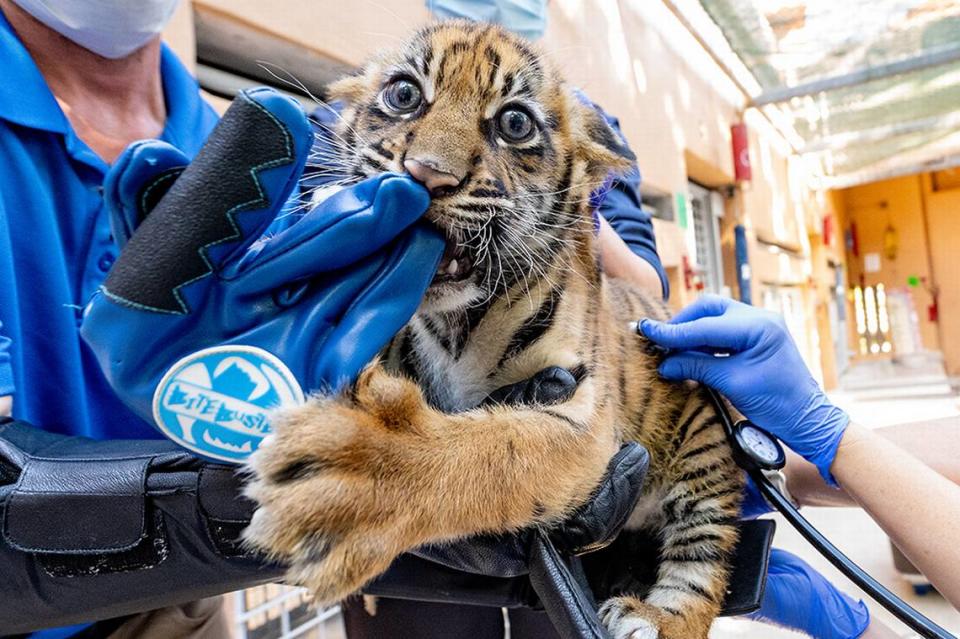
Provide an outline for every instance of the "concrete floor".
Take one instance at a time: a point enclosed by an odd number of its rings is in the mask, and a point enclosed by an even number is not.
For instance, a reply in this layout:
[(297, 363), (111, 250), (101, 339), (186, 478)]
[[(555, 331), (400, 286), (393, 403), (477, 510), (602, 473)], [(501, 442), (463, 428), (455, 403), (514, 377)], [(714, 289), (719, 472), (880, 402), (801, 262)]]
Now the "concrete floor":
[[(832, 400), (862, 425), (875, 428), (895, 424), (960, 416), (960, 401), (945, 376), (938, 360), (933, 357), (900, 364), (884, 361), (859, 364), (845, 374), (841, 390), (830, 394)], [(845, 553), (896, 594), (949, 631), (960, 635), (960, 612), (954, 609), (936, 592), (923, 596), (915, 595), (910, 585), (894, 571), (888, 539), (875, 523), (860, 509), (806, 508), (803, 514)], [(874, 617), (886, 623), (902, 637), (916, 636), (854, 586), (817, 553), (779, 516), (775, 545), (800, 556), (827, 576), (844, 591), (867, 602)], [(710, 639), (782, 639), (795, 638), (802, 635), (743, 620), (721, 619), (714, 626)]]

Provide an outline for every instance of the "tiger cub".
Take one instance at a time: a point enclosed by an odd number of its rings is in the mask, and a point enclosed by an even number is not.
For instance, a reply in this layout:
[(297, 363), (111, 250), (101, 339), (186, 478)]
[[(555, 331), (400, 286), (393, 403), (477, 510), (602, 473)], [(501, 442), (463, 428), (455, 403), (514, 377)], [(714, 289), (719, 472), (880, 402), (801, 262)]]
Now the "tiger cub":
[[(245, 538), (289, 566), (289, 579), (309, 587), (321, 604), (338, 601), (384, 571), (399, 554), (426, 543), (555, 524), (588, 499), (605, 472), (607, 462), (625, 440), (637, 440), (649, 449), (653, 460), (643, 494), (629, 525), (654, 531), (663, 542), (656, 583), (646, 591), (609, 599), (600, 612), (614, 638), (704, 639), (724, 597), (742, 480), (712, 406), (695, 386), (666, 384), (628, 322), (643, 317), (666, 318), (665, 306), (623, 282), (607, 278), (599, 271), (589, 195), (613, 171), (627, 170), (634, 156), (594, 109), (580, 101), (547, 60), (523, 40), (495, 26), (449, 21), (422, 29), (404, 46), (371, 62), (362, 73), (335, 83), (330, 94), (346, 103), (335, 141), (340, 167), (354, 182), (386, 171), (409, 172), (431, 189), (432, 203), (426, 215), (448, 237), (448, 249), (420, 308), (377, 363), (367, 367), (348, 396), (312, 398), (306, 405), (280, 414), (273, 439), (252, 457), (249, 495), (260, 505)], [(550, 365), (574, 371), (579, 385), (570, 400), (548, 406), (480, 406), (493, 389), (528, 378)]]

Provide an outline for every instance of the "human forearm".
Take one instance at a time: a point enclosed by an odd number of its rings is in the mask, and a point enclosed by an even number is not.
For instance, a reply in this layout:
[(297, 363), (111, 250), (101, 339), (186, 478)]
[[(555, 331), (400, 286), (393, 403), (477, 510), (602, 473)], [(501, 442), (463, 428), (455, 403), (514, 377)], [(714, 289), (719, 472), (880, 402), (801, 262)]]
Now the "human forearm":
[[(878, 429), (874, 432), (903, 449), (937, 472), (956, 484), (960, 484), (960, 419), (954, 417), (935, 421), (900, 424)], [(815, 467), (798, 456), (788, 451), (788, 461), (786, 469), (787, 484), (794, 499), (803, 506), (848, 507), (858, 505), (844, 490), (827, 486)]]
[(652, 265), (634, 253), (618, 235), (605, 219), (601, 216), (600, 223), (599, 241), (604, 270), (609, 276), (626, 280), (658, 297), (663, 296), (664, 292), (659, 274)]
[(6, 396), (0, 396), (0, 417), (8, 417), (12, 415), (13, 397), (8, 395)]
[(939, 420), (894, 425), (873, 431), (905, 450), (931, 468), (956, 484), (960, 484), (960, 418), (953, 417)]
[(845, 431), (830, 471), (851, 497), (871, 515), (904, 553), (954, 606), (960, 606), (960, 548), (957, 544), (955, 525), (960, 519), (960, 487), (886, 439), (852, 423)]

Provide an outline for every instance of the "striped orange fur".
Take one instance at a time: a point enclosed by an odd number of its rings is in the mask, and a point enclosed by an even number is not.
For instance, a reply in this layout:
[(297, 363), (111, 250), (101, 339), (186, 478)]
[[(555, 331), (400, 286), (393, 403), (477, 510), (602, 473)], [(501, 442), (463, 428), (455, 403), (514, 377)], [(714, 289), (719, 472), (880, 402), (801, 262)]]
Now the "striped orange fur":
[[(414, 318), (379, 359), (363, 373), (349, 396), (315, 397), (306, 405), (280, 414), (272, 442), (253, 455), (248, 493), (260, 505), (246, 536), (249, 542), (290, 565), (290, 579), (311, 589), (319, 602), (336, 602), (385, 570), (397, 555), (425, 543), (460, 539), (474, 534), (555, 525), (590, 496), (622, 441), (637, 440), (651, 451), (652, 464), (643, 495), (629, 525), (654, 531), (662, 541), (657, 580), (648, 591), (628, 594), (603, 602), (601, 613), (614, 638), (705, 639), (725, 594), (742, 482), (713, 409), (698, 387), (660, 381), (646, 343), (628, 330), (628, 322), (643, 317), (666, 318), (665, 306), (624, 282), (607, 279), (598, 268), (589, 195), (611, 172), (628, 168), (632, 155), (596, 112), (573, 92), (543, 55), (526, 42), (494, 26), (449, 21), (421, 30), (407, 44), (372, 61), (360, 74), (337, 83), (330, 91), (345, 102), (334, 162), (349, 182), (385, 171), (404, 171), (404, 161), (414, 158), (455, 179), (435, 192), (427, 217), (446, 233), (457, 277), (438, 277)], [(493, 390), (527, 378), (550, 365), (575, 370), (580, 383), (570, 400), (548, 406), (509, 407), (480, 405)], [(532, 133), (525, 133), (524, 116), (533, 122)]]

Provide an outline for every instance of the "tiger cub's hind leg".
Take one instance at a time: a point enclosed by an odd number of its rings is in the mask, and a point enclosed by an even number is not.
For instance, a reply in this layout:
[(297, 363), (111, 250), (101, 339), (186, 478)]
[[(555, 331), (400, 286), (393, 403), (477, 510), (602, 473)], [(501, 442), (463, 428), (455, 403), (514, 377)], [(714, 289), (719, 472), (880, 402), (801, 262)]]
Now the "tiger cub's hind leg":
[(681, 416), (678, 438), (682, 442), (677, 450), (672, 487), (662, 505), (665, 522), (661, 531), (661, 549), (656, 581), (643, 600), (629, 596), (615, 597), (604, 603), (601, 609), (602, 618), (615, 639), (707, 639), (710, 626), (721, 609), (726, 591), (732, 553), (737, 540), (736, 524), (743, 485), (742, 471), (735, 465), (721, 425), (711, 407), (702, 402), (691, 402)]

